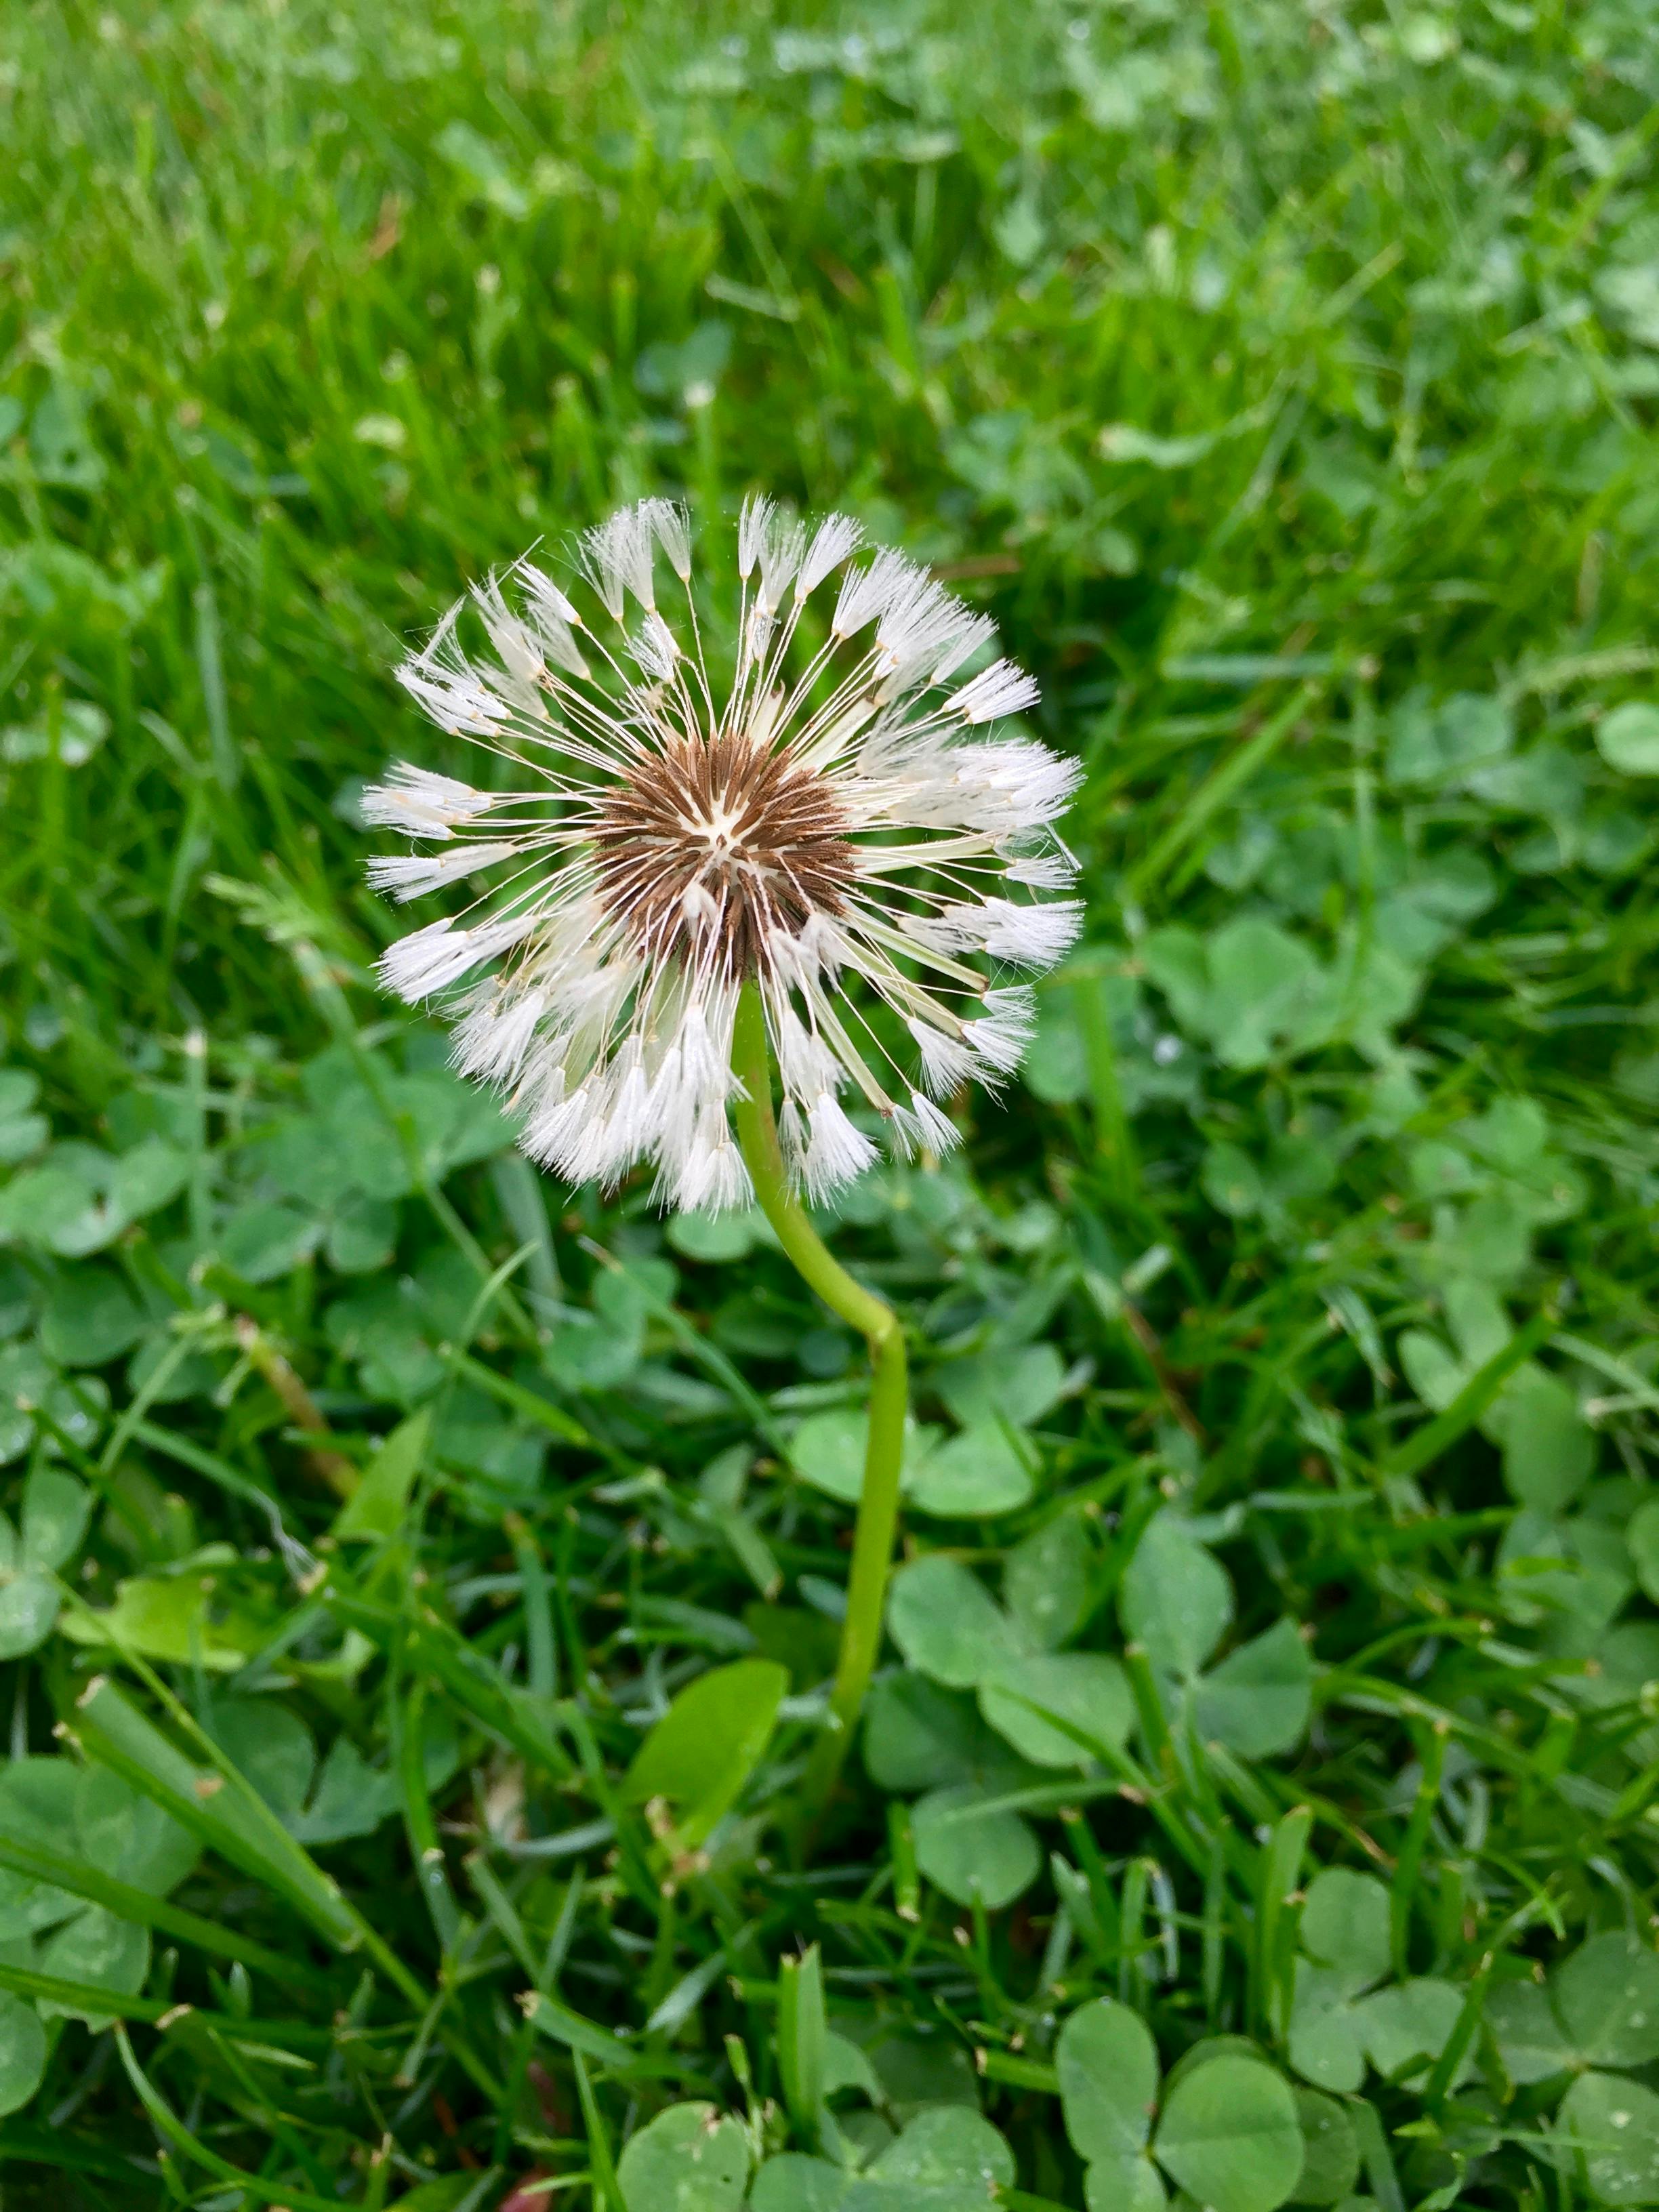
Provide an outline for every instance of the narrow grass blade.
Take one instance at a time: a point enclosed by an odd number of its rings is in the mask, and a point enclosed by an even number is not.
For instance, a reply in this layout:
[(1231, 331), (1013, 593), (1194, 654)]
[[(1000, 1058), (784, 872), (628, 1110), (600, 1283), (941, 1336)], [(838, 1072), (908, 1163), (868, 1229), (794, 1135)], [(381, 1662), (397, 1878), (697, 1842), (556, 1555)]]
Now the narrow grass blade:
[(46, 1882), (101, 1906), (118, 1916), (240, 1964), (297, 1988), (325, 1992), (328, 1982), (295, 1957), (276, 1953), (216, 1921), (185, 1910), (114, 1878), (81, 1861), (0, 1833), (0, 1869)]
[(287, 1832), (251, 1790), (234, 1788), (218, 1765), (198, 1765), (176, 1747), (107, 1678), (100, 1676), (82, 1693), (69, 1727), (87, 1753), (157, 1803), (210, 1849), (282, 1896), (331, 1946), (343, 1952), (356, 1950), (364, 1940), (362, 1923), (335, 1883)]
[(340, 2212), (340, 2199), (323, 2197), (289, 2185), (270, 2181), (232, 2165), (199, 2141), (176, 2116), (140, 2068), (124, 2027), (118, 2026), (114, 2032), (123, 2066), (144, 2108), (160, 2133), (185, 2157), (222, 2182), (240, 2187), (255, 2203), (289, 2209), (289, 2212)]
[(1127, 875), (1124, 895), (1139, 904), (1160, 881), (1177, 859), (1222, 809), (1230, 804), (1268, 761), (1296, 725), (1317, 692), (1316, 684), (1304, 683), (1252, 734), (1221, 761), (1194, 793), (1178, 815)]

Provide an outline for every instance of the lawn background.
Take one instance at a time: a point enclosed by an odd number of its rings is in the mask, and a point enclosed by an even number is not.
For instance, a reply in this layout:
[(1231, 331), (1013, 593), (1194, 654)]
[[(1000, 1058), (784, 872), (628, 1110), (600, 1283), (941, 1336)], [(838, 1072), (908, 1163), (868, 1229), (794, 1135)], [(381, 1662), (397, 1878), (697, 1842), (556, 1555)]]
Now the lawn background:
[[(1382, 2204), (1659, 2202), (1658, 2044), (1620, 1993), (1650, 1972), (1659, 1680), (1654, 943), (1659, 28), (1639, 4), (890, 6), (863, 11), (668, 7), (20, 5), (0, 24), (0, 1328), (8, 1768), (0, 1776), (0, 2146), (5, 2204), (495, 2203), (533, 2174), (607, 2176), (623, 2136), (675, 2097), (755, 2112), (763, 2148), (823, 2141), (818, 2095), (777, 2041), (799, 1947), (818, 1942), (833, 2029), (876, 2065), (836, 2105), (866, 2147), (926, 2105), (977, 2099), (1013, 2145), (1027, 2195), (1081, 2202), (1048, 2072), (1057, 2021), (1102, 1993), (1150, 2020), (1165, 2068), (1206, 2033), (1233, 2033), (1331, 2090)], [(1089, 768), (1073, 822), (1091, 920), (1008, 1097), (962, 1102), (966, 1165), (877, 1175), (843, 1210), (836, 1248), (905, 1308), (926, 1425), (973, 1439), (908, 1534), (960, 1571), (921, 1581), (842, 1814), (803, 1873), (778, 1826), (810, 1723), (789, 1705), (707, 1868), (673, 1871), (619, 1777), (670, 1696), (707, 1668), (770, 1654), (806, 1699), (825, 1671), (849, 1515), (836, 1499), (860, 1363), (764, 1245), (540, 1185), (368, 973), (395, 923), (363, 890), (356, 793), (397, 754), (448, 765), (388, 674), (468, 578), (643, 494), (684, 491), (714, 548), (746, 489), (854, 511), (989, 608), (1045, 690), (1036, 726)], [(1041, 1741), (980, 1680), (1006, 1625), (1131, 1665), (1112, 1745)], [(1387, 1941), (1343, 1965), (1298, 1918), (1315, 1871), (1382, 1876)], [(1297, 2064), (1298, 2035), (1364, 2051), (1352, 2081)]]

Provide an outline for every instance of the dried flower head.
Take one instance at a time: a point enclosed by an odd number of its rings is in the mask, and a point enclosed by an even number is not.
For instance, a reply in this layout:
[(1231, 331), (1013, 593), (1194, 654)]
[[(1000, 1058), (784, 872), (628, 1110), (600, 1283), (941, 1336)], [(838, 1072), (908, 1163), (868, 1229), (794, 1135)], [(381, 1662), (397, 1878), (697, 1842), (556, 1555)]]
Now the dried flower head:
[[(729, 1127), (733, 1024), (741, 986), (758, 986), (784, 1093), (779, 1129), (791, 1176), (816, 1198), (860, 1173), (876, 1151), (840, 1103), (849, 1086), (880, 1118), (897, 1149), (945, 1149), (957, 1133), (939, 1103), (969, 1078), (994, 1084), (1016, 1067), (1032, 1024), (1031, 992), (1006, 972), (1049, 967), (1076, 934), (1079, 904), (1042, 896), (1068, 886), (1075, 867), (1052, 830), (1079, 771), (1030, 738), (986, 733), (1036, 700), (1033, 680), (1001, 659), (961, 679), (995, 632), (910, 559), (886, 549), (858, 567), (859, 526), (837, 514), (808, 528), (758, 497), (745, 504), (738, 532), (740, 595), (729, 686), (717, 696), (693, 587), (689, 520), (683, 508), (653, 500), (620, 511), (580, 541), (580, 578), (608, 622), (527, 560), (470, 594), (495, 658), (471, 659), (458, 643), (463, 600), (398, 678), (440, 727), (471, 738), (504, 765), (485, 789), (402, 763), (366, 797), (364, 814), (430, 849), (370, 862), (371, 881), (402, 901), (465, 880), (477, 894), (461, 919), (439, 919), (394, 944), (380, 963), (384, 982), (410, 1001), (459, 993), (454, 1057), (463, 1071), (501, 1086), (524, 1116), (524, 1148), (569, 1180), (612, 1182), (641, 1160), (657, 1164), (659, 1196), (679, 1208), (714, 1210), (747, 1200), (750, 1182)], [(677, 623), (657, 604), (659, 558), (676, 578)], [(840, 570), (835, 599), (808, 611), (815, 592)]]

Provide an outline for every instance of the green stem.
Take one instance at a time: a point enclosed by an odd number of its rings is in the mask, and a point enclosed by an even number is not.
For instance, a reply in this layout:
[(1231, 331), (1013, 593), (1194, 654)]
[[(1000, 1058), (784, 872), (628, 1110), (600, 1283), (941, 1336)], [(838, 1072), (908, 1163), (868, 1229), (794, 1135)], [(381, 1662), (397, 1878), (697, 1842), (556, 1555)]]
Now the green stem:
[(822, 1808), (834, 1791), (879, 1650), (884, 1597), (896, 1534), (908, 1397), (903, 1330), (892, 1308), (854, 1280), (829, 1252), (788, 1184), (773, 1112), (770, 1060), (760, 993), (751, 982), (742, 992), (734, 1030), (733, 1066), (746, 1094), (736, 1103), (737, 1135), (761, 1208), (800, 1277), (832, 1311), (866, 1336), (872, 1368), (868, 1438), (838, 1665), (830, 1701), (829, 1723), (808, 1770), (804, 1792), (809, 1818)]

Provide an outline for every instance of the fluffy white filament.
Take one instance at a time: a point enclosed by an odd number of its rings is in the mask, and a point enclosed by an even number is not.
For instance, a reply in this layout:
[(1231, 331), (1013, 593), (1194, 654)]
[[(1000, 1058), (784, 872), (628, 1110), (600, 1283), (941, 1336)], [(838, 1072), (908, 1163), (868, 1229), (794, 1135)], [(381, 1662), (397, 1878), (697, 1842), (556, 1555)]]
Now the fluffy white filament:
[[(962, 678), (995, 634), (921, 566), (888, 548), (858, 567), (859, 525), (833, 514), (810, 529), (772, 501), (750, 499), (738, 526), (738, 609), (721, 620), (694, 595), (690, 525), (683, 507), (656, 499), (617, 512), (580, 541), (577, 576), (561, 583), (527, 561), (477, 586), (398, 675), (437, 726), (483, 748), (487, 789), (400, 763), (362, 800), (363, 817), (428, 848), (372, 860), (369, 880), (398, 902), (466, 883), (474, 903), (394, 943), (380, 963), (383, 981), (404, 999), (453, 1001), (456, 1065), (502, 1090), (524, 1118), (524, 1148), (570, 1181), (610, 1182), (652, 1163), (664, 1203), (710, 1212), (748, 1200), (750, 1183), (732, 1133), (732, 1036), (740, 988), (758, 986), (781, 1085), (779, 1132), (792, 1179), (812, 1200), (825, 1200), (877, 1158), (868, 1130), (880, 1127), (898, 1153), (945, 1152), (959, 1137), (943, 1104), (970, 1079), (995, 1085), (1018, 1065), (1035, 1018), (1031, 988), (1004, 979), (1059, 962), (1077, 934), (1081, 907), (1042, 895), (1067, 889), (1076, 867), (1051, 827), (1074, 790), (1079, 768), (1030, 738), (988, 729), (1036, 704), (1036, 684), (1006, 659)], [(458, 641), (463, 615), (489, 638), (489, 655), (472, 659)], [(709, 640), (732, 637), (729, 677), (717, 686)], [(840, 570), (833, 606), (810, 622), (812, 595)]]

